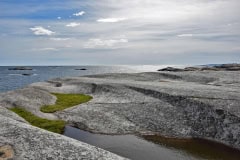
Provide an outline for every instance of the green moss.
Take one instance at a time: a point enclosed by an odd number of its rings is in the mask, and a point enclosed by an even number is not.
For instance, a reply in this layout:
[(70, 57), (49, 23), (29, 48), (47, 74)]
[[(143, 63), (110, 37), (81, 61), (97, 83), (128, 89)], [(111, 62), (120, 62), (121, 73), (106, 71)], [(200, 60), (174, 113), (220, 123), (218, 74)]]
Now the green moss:
[(27, 121), (32, 125), (40, 128), (45, 129), (52, 132), (59, 133), (63, 133), (66, 122), (62, 120), (50, 120), (41, 118), (37, 116), (36, 116), (30, 112), (29, 112), (24, 109), (17, 107), (15, 108), (11, 108), (10, 110), (14, 112), (23, 118)]
[(92, 99), (92, 97), (87, 95), (79, 94), (67, 94), (51, 93), (57, 97), (57, 100), (55, 105), (49, 105), (43, 106), (39, 109), (43, 112), (48, 113), (52, 113), (58, 111), (63, 110), (67, 108), (72, 107), (79, 104), (87, 102)]
[[(66, 122), (62, 120), (50, 120), (41, 118), (37, 116), (36, 116), (30, 112), (26, 111), (26, 110), (19, 107), (17, 107), (9, 109), (14, 112), (23, 118), (27, 121), (32, 125), (40, 128), (45, 129), (52, 132), (59, 133), (63, 133)], [(87, 102), (92, 99), (92, 97), (87, 95), (79, 94), (67, 94), (51, 93), (57, 97), (57, 100), (55, 105), (50, 105), (42, 106), (40, 110), (43, 112), (50, 113), (52, 113), (58, 111), (63, 110), (70, 107), (83, 103)]]

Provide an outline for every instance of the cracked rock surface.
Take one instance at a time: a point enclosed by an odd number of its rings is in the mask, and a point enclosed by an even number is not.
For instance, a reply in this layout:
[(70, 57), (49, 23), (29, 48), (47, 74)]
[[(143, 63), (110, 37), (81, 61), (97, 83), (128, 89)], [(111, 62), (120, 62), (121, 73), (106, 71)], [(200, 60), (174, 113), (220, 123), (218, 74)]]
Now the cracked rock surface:
[[(188, 138), (195, 137), (208, 139), (223, 143), (236, 148), (240, 149), (240, 71), (189, 71), (187, 72), (160, 72), (146, 73), (124, 74), (109, 74), (95, 75), (80, 77), (59, 78), (44, 82), (34, 83), (25, 88), (5, 93), (0, 97), (0, 104), (4, 107), (11, 107), (15, 105), (25, 106), (26, 109), (39, 116), (62, 119), (75, 126), (81, 129), (96, 133), (111, 134), (159, 134), (169, 137)], [(39, 107), (44, 104), (51, 104), (55, 102), (56, 98), (50, 94), (50, 92), (67, 93), (81, 93), (93, 96), (91, 101), (52, 114), (44, 114), (39, 112)]]

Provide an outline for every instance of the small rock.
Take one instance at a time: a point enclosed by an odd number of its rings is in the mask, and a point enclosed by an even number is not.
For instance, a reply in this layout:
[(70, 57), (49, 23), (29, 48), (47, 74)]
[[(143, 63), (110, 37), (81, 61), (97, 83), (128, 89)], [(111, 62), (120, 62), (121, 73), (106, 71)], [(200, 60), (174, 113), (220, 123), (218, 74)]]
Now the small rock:
[(88, 70), (85, 68), (76, 68), (78, 69), (74, 69), (77, 70)]
[(34, 74), (30, 73), (24, 73), (21, 75), (26, 76), (30, 76)]

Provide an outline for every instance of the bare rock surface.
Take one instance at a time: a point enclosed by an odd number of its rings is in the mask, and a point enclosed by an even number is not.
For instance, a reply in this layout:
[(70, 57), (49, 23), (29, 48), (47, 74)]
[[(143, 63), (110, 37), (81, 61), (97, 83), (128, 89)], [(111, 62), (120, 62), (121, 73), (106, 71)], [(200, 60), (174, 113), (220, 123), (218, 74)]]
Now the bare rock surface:
[[(107, 74), (78, 77), (60, 78), (45, 82), (34, 83), (24, 89), (5, 93), (0, 100), (0, 105), (9, 107), (13, 104), (19, 103), (35, 114), (42, 116), (47, 116), (38, 112), (40, 105), (56, 102), (53, 96), (49, 92), (70, 93), (80, 93), (92, 95), (94, 99), (87, 103), (72, 107), (56, 113), (52, 115), (67, 121), (71, 124), (81, 129), (96, 133), (111, 134), (160, 134), (169, 137), (188, 138), (195, 137), (209, 139), (227, 144), (228, 145), (240, 149), (240, 71), (221, 71), (215, 72), (205, 71), (171, 72), (158, 72), (146, 73), (124, 74)], [(33, 102), (28, 100), (23, 102), (22, 100), (29, 96), (32, 92), (40, 97), (36, 97)]]
[(54, 104), (56, 100), (56, 97), (52, 95), (48, 92), (30, 87), (25, 87), (27, 88), (19, 89), (14, 91), (10, 91), (5, 93), (0, 93), (0, 105), (6, 107), (6, 108), (17, 107), (21, 107), (33, 113), (34, 114), (44, 118), (51, 119), (58, 119), (55, 115), (51, 114), (43, 113), (40, 111), (40, 106)]
[(61, 135), (46, 131), (39, 128), (34, 127), (26, 123), (21, 122), (22, 120), (17, 121), (16, 114), (13, 119), (9, 114), (4, 115), (0, 114), (0, 153), (1, 151), (0, 159), (8, 160), (9, 159), (19, 160), (40, 159), (56, 159), (63, 160), (67, 159), (72, 160), (88, 159), (93, 160), (97, 159), (108, 160), (120, 160), (125, 158), (123, 158), (109, 152), (90, 145), (84, 143)]
[(3, 116), (8, 117), (13, 119), (24, 123), (28, 123), (26, 120), (21, 117), (20, 117), (16, 114), (13, 112), (12, 112), (5, 108), (0, 106), (0, 116)]

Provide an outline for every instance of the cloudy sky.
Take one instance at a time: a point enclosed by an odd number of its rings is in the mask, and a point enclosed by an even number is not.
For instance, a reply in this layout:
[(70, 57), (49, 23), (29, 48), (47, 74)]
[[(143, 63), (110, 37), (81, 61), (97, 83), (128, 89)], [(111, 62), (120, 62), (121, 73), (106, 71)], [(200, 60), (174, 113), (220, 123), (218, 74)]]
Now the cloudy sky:
[(0, 0), (0, 65), (87, 65), (140, 64), (196, 64), (240, 62), (240, 0)]

